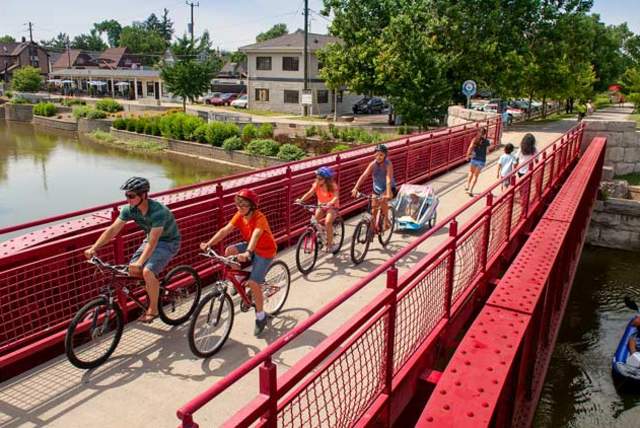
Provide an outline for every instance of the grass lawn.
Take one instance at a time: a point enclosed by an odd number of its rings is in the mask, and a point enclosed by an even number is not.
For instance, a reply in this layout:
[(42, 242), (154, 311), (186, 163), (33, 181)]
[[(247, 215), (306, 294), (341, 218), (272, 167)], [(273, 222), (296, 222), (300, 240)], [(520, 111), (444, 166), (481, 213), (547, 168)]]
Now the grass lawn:
[(632, 173), (626, 175), (616, 176), (615, 179), (624, 180), (625, 180), (631, 185), (635, 186), (640, 185), (640, 173)]
[(632, 114), (629, 116), (630, 120), (635, 120), (637, 124), (637, 127), (640, 127), (640, 113), (634, 113), (636, 114)]
[(237, 113), (245, 113), (260, 116), (283, 116), (284, 114), (282, 113), (263, 110), (253, 109), (238, 109), (233, 107), (227, 106), (216, 106), (217, 109), (221, 109), (227, 111)]

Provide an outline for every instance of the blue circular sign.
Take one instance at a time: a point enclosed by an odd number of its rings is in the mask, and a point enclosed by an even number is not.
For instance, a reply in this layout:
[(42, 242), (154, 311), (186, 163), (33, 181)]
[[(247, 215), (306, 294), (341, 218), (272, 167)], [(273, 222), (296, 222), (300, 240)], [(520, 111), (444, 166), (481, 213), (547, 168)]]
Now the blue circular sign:
[(477, 90), (476, 82), (472, 80), (468, 80), (464, 82), (462, 86), (462, 93), (468, 97), (470, 97), (476, 94), (476, 88)]

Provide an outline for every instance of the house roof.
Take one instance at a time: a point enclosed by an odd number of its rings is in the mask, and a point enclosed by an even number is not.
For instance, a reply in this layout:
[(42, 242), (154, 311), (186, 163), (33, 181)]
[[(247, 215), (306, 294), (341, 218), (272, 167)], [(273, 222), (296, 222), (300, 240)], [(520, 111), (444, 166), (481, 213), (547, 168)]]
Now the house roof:
[(121, 62), (127, 51), (127, 47), (120, 47), (116, 48), (109, 48), (104, 51), (98, 58), (98, 63), (101, 68), (117, 68)]
[[(271, 50), (304, 50), (304, 31), (298, 29), (296, 32), (288, 34), (268, 40), (241, 47), (238, 50), (247, 52), (250, 51)], [(312, 33), (308, 33), (308, 47), (309, 51), (314, 51), (322, 48), (331, 43), (337, 43), (342, 40), (334, 36)]]
[(29, 45), (29, 43), (21, 42), (14, 42), (10, 43), (0, 43), (0, 55), (7, 56), (15, 56), (19, 55), (21, 51)]
[(78, 57), (82, 51), (78, 49), (70, 49), (68, 53), (66, 51), (60, 54), (53, 64), (52, 63), (52, 68), (70, 68), (75, 64)]

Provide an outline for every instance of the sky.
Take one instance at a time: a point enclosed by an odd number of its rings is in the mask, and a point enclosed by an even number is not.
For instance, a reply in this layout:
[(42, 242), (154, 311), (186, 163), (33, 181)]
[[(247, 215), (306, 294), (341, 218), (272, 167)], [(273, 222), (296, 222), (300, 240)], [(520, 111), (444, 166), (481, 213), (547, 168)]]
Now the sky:
[[(65, 32), (73, 36), (88, 32), (94, 23), (107, 19), (117, 19), (123, 26), (135, 21), (142, 21), (153, 12), (160, 17), (164, 8), (168, 9), (177, 34), (187, 32), (187, 24), (190, 18), (190, 10), (183, 0), (0, 0), (0, 35), (9, 34), (18, 39), (29, 35), (26, 23), (32, 21), (35, 40), (50, 39), (60, 32)], [(255, 41), (255, 36), (277, 23), (286, 23), (290, 31), (304, 27), (303, 9), (304, 0), (199, 0), (200, 6), (194, 9), (194, 16), (196, 37), (205, 28), (209, 30), (216, 48), (232, 50)], [(594, 0), (593, 12), (601, 14), (601, 20), (608, 24), (627, 22), (631, 30), (640, 35), (640, 0)], [(326, 33), (328, 21), (317, 13), (322, 9), (322, 0), (308, 0), (311, 11), (311, 32)]]

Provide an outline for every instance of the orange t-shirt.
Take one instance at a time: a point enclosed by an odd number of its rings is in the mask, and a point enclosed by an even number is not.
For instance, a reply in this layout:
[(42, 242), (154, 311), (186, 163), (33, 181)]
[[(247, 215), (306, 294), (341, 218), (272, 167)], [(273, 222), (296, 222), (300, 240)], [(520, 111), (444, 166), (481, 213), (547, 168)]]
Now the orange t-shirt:
[(238, 212), (234, 216), (229, 223), (239, 230), (243, 238), (248, 244), (255, 229), (262, 229), (262, 233), (258, 240), (255, 250), (255, 254), (261, 257), (269, 259), (274, 258), (277, 252), (277, 245), (271, 231), (265, 215), (262, 212), (255, 210), (248, 220)]
[[(332, 193), (322, 186), (315, 184), (315, 191), (317, 199), (319, 204), (324, 204), (328, 203), (333, 200), (338, 192), (337, 186), (334, 185), (334, 190)], [(336, 202), (335, 206), (338, 206), (339, 202)]]

